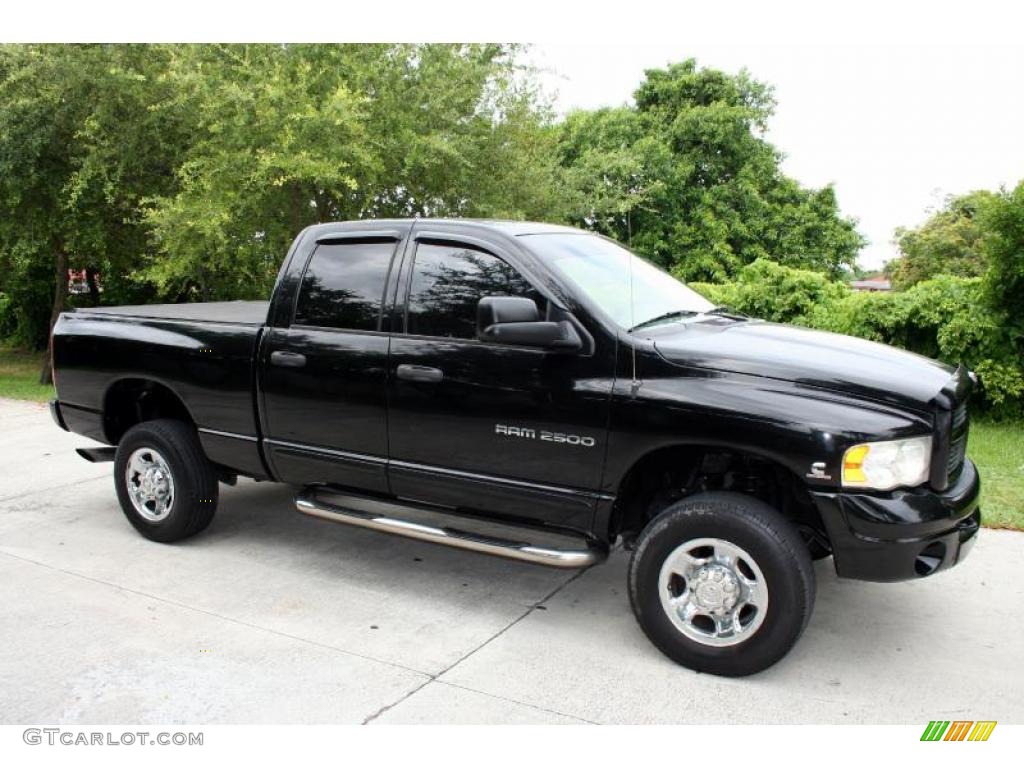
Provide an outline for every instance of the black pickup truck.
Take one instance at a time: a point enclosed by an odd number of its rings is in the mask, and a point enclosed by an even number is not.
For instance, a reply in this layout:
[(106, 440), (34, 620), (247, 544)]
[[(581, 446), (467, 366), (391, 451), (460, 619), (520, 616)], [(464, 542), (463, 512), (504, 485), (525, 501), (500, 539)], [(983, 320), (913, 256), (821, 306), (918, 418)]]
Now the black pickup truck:
[(631, 551), (627, 591), (640, 626), (658, 649), (685, 666), (722, 675), (745, 675), (764, 669), (786, 655), (809, 621), (816, 591), (812, 560), (831, 556), (841, 577), (887, 581), (926, 577), (963, 559), (980, 530), (979, 478), (965, 454), (971, 373), (873, 342), (751, 319), (720, 308), (613, 241), (577, 229), (533, 223), (418, 219), (321, 224), (300, 233), (283, 262), (270, 302), (206, 303), (84, 309), (62, 314), (52, 337), (57, 394), (51, 410), (58, 425), (112, 447), (79, 449), (90, 460), (113, 460), (115, 487), (124, 515), (145, 537), (166, 543), (198, 533), (212, 521), (220, 484), (243, 476), (295, 485), (298, 511), (325, 519), (556, 567), (581, 568), (598, 563), (616, 543)]

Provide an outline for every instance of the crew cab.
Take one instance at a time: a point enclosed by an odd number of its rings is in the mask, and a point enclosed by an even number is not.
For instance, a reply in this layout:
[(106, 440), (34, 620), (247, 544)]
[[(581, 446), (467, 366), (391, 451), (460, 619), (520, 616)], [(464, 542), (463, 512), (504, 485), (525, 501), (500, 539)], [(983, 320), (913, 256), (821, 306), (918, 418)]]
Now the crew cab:
[(108, 445), (78, 450), (88, 460), (113, 460), (117, 498), (129, 522), (147, 538), (168, 543), (201, 532), (214, 517), (220, 485), (241, 476), (293, 485), (298, 511), (321, 518), (554, 567), (587, 568), (618, 546), (631, 551), (627, 590), (639, 624), (656, 647), (683, 666), (722, 675), (750, 675), (778, 661), (794, 645), (810, 619), (816, 591), (812, 560), (831, 557), (840, 577), (884, 581), (925, 578), (964, 559), (980, 526), (978, 473), (965, 454), (972, 375), (967, 371), (869, 341), (752, 319), (717, 306), (613, 240), (572, 228), (522, 222), (414, 219), (319, 224), (299, 233), (283, 262), (270, 300), (78, 309), (61, 314), (52, 338), (57, 398), (50, 406), (58, 426)]

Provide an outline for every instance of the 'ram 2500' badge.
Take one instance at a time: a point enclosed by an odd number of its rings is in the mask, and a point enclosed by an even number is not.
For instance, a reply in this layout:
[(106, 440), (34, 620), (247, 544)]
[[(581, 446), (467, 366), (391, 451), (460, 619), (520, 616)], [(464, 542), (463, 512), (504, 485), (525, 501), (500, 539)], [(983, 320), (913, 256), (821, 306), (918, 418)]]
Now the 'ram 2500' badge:
[(532, 428), (495, 424), (495, 434), (513, 437), (531, 439), (584, 447), (593, 447), (596, 443), (596, 438), (545, 430), (537, 430)]

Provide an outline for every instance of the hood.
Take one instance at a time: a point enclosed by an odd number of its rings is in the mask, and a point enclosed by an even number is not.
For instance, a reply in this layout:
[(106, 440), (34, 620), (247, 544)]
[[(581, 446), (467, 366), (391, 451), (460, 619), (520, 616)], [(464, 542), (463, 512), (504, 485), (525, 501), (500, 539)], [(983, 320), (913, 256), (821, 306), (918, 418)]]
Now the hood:
[(920, 410), (928, 409), (930, 403), (953, 378), (957, 369), (925, 357), (886, 345), (848, 336), (787, 325), (755, 321), (734, 321), (724, 317), (702, 321), (656, 327), (648, 336), (662, 356), (672, 363), (703, 368), (769, 377)]

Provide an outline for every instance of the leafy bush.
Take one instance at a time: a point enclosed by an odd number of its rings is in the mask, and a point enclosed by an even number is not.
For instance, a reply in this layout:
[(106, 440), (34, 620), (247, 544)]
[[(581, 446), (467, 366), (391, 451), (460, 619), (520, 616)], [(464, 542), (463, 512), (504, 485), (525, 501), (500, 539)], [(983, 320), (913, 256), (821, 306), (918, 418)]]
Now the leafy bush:
[(989, 308), (982, 279), (943, 275), (918, 283), (908, 290), (889, 293), (859, 293), (816, 272), (791, 268), (761, 259), (741, 269), (735, 282), (723, 284), (690, 284), (712, 301), (766, 320), (791, 323), (883, 342), (954, 364), (963, 363), (977, 374), (983, 388), (977, 401), (994, 416), (1016, 416), (1024, 412), (1024, 363), (1017, 351), (1012, 331), (1006, 327), (1002, 314)]
[(985, 295), (990, 305), (998, 310), (1001, 323), (1008, 331), (1011, 343), (1016, 346), (1018, 357), (1024, 357), (1024, 180), (1011, 191), (1002, 190), (992, 203), (984, 207), (982, 222), (988, 234), (984, 243), (984, 250), (989, 266), (984, 279)]
[[(830, 280), (824, 274), (809, 270), (790, 268), (762, 258), (740, 269), (735, 282), (720, 284), (690, 283), (691, 287), (701, 292), (717, 304), (729, 306), (752, 316), (779, 322), (798, 322), (817, 306), (838, 301), (848, 289), (843, 285)], [(676, 277), (683, 276), (678, 271)]]

